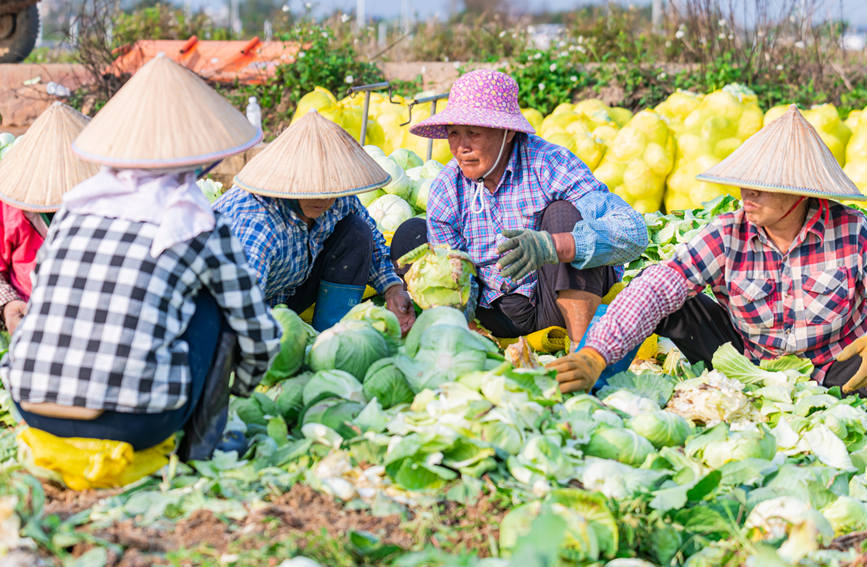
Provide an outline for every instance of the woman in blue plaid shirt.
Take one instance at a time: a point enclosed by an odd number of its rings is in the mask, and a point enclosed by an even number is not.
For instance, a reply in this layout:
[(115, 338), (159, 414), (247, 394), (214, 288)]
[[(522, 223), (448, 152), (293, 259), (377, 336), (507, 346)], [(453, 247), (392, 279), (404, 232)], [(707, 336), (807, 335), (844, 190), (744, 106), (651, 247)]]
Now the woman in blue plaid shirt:
[[(226, 421), (230, 374), (234, 369), (233, 393), (248, 396), (262, 378), (278, 348), (282, 331), (265, 304), (263, 294), (226, 219), (214, 214), (195, 182), (194, 169), (246, 149), (261, 140), (261, 132), (198, 77), (162, 56), (147, 64), (113, 97), (74, 141), (73, 150), (83, 159), (104, 165), (98, 174), (67, 192), (38, 254), (32, 294), (26, 311), (0, 367), (0, 374), (26, 424), (54, 435), (125, 441), (138, 451), (161, 443), (182, 428), (186, 433), (178, 453), (185, 459), (207, 458), (221, 438)], [(173, 129), (164, 125), (183, 120)]]
[(230, 218), (233, 230), (243, 244), (248, 260), (255, 269), (269, 305), (283, 304), (300, 313), (315, 302), (313, 325), (318, 331), (330, 327), (360, 301), (367, 283), (384, 296), (386, 305), (397, 317), (405, 334), (416, 318), (411, 301), (393, 267), (385, 240), (365, 208), (355, 195), (385, 185), (391, 179), (346, 131), (314, 111), (295, 122), (265, 149), (248, 163), (235, 179), (236, 185), (214, 204), (214, 208)]
[(604, 296), (621, 275), (621, 265), (639, 256), (647, 244), (647, 232), (643, 217), (596, 179), (580, 160), (564, 148), (541, 140), (519, 110), (515, 80), (503, 73), (481, 69), (464, 75), (451, 86), (447, 109), (415, 125), (410, 132), (423, 137), (447, 139), (454, 158), (431, 184), (426, 223), (415, 219), (397, 230), (393, 244), (394, 255), (425, 240), (467, 252), (476, 266), (481, 290), (475, 315), (483, 325), (498, 337), (517, 337), (552, 326), (565, 326), (573, 343), (581, 340)]

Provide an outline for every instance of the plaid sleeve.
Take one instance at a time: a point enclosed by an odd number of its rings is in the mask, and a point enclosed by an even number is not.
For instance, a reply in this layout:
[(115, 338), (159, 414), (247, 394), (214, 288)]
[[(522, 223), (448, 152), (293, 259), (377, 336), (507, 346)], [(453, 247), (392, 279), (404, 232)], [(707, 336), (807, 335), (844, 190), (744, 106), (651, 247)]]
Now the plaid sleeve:
[(282, 330), (266, 305), (263, 291), (256, 281), (256, 275), (247, 262), (241, 244), (233, 234), (226, 219), (218, 214), (217, 224), (206, 244), (205, 271), (200, 277), (224, 312), (227, 322), (237, 335), (241, 356), (235, 372), (233, 391), (236, 395), (249, 395), (257, 385), (268, 368), (272, 359), (278, 352)]
[(577, 208), (582, 217), (573, 230), (576, 252), (573, 266), (578, 269), (592, 268), (607, 265), (618, 265), (628, 263), (641, 255), (648, 243), (648, 233), (643, 217), (620, 197), (609, 192), (606, 186), (594, 176), (590, 170), (580, 159), (564, 148), (546, 153), (546, 164), (542, 173), (543, 186), (549, 191), (551, 200), (567, 200)]
[(0, 311), (8, 303), (15, 300), (20, 300), (21, 298), (15, 290), (13, 286), (9, 283), (5, 273), (0, 272)]
[(428, 240), (433, 245), (446, 245), (455, 250), (468, 251), (467, 245), (462, 235), (454, 228), (460, 225), (460, 213), (455, 196), (456, 188), (439, 177), (433, 181), (430, 189), (427, 216)]
[(625, 289), (620, 292), (608, 308), (604, 316), (589, 329), (585, 345), (599, 352), (609, 364), (618, 361), (650, 335), (662, 319), (680, 308), (686, 300), (688, 285), (685, 279), (679, 272), (664, 264), (658, 264), (649, 267), (633, 280)]
[(625, 264), (639, 257), (648, 244), (648, 232), (643, 216), (626, 203), (621, 197), (606, 191), (594, 191), (574, 200), (570, 199), (581, 214), (582, 220), (576, 223), (572, 233), (575, 243), (575, 259), (572, 264), (577, 270), (609, 265)]
[(680, 244), (675, 250), (674, 256), (664, 264), (683, 276), (688, 287), (690, 296), (700, 293), (709, 285), (716, 288), (724, 284), (724, 265), (727, 255), (727, 248), (725, 238), (726, 228), (730, 223), (731, 215), (720, 215), (699, 232), (688, 242)]
[(373, 237), (373, 254), (368, 281), (381, 296), (391, 285), (402, 284), (402, 280), (397, 276), (391, 261), (390, 251), (383, 235), (377, 227), (375, 222), (357, 197), (351, 197), (350, 202), (350, 208), (351, 212), (361, 217), (370, 227)]
[(257, 277), (258, 284), (263, 290), (267, 290), (271, 266), (271, 259), (279, 256), (280, 252), (274, 249), (276, 243), (281, 241), (276, 234), (275, 228), (267, 215), (249, 214), (227, 215), (230, 219), (232, 231), (241, 245), (248, 264), (253, 270)]
[(6, 330), (5, 319), (3, 308), (9, 303), (13, 301), (22, 299), (11, 284), (9, 284), (5, 271), (0, 271), (0, 330)]

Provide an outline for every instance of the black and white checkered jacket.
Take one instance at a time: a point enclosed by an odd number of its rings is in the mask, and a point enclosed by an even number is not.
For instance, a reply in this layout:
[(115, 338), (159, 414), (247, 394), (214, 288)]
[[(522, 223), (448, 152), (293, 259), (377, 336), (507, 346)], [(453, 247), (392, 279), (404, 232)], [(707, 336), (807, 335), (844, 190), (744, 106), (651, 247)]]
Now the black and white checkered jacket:
[(186, 403), (190, 380), (186, 343), (180, 339), (194, 313), (196, 293), (203, 288), (209, 291), (223, 311), (229, 326), (237, 333), (241, 356), (233, 387), (236, 394), (247, 394), (256, 386), (279, 347), (281, 329), (266, 306), (263, 293), (227, 220), (218, 214), (215, 229), (170, 247), (155, 259), (149, 252), (158, 227), (150, 223), (70, 213), (63, 210), (56, 215), (37, 258), (34, 286), (27, 313), (12, 338), (8, 354), (0, 364), (0, 376), (15, 401), (43, 402), (123, 412), (156, 413), (177, 408)]

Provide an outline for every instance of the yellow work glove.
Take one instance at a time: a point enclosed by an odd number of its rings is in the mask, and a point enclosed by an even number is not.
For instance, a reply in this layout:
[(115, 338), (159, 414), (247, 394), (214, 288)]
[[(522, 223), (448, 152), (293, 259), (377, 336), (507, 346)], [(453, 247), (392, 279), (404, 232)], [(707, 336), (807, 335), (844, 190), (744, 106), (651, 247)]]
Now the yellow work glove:
[(569, 338), (565, 328), (557, 326), (552, 326), (526, 335), (527, 342), (536, 352), (551, 353), (568, 350), (569, 344)]
[(594, 349), (588, 347), (584, 347), (579, 350), (566, 356), (549, 363), (546, 368), (556, 371), (561, 392), (566, 393), (578, 391), (589, 391), (599, 378), (606, 366), (604, 358)]
[(842, 362), (850, 359), (856, 354), (861, 357), (862, 361), (857, 371), (844, 385), (842, 389), (843, 393), (849, 394), (867, 385), (867, 335), (857, 339), (846, 347), (836, 358), (837, 361)]

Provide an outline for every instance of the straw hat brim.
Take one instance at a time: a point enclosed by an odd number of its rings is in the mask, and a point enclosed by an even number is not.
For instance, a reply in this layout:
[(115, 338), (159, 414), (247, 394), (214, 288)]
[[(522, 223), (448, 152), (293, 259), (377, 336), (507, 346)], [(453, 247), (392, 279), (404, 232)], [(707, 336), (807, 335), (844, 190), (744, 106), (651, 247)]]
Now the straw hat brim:
[(337, 124), (325, 118), (315, 111), (311, 111), (293, 123), (263, 150), (253, 157), (235, 177), (234, 184), (250, 192), (269, 197), (303, 199), (325, 199), (355, 195), (376, 189), (390, 183), (391, 177), (360, 145), (352, 136)]
[(224, 98), (193, 72), (163, 56), (157, 56), (141, 68), (101, 109), (73, 143), (73, 149), (82, 159), (110, 167), (130, 169), (174, 169), (213, 163), (251, 148), (262, 140), (262, 132)]
[(436, 139), (444, 139), (448, 137), (447, 128), (452, 125), (473, 126), (515, 131), (530, 134), (535, 134), (535, 129), (521, 113), (515, 114), (501, 111), (484, 109), (469, 109), (456, 106), (448, 106), (445, 110), (419, 122), (410, 128), (410, 133), (422, 137)]
[(789, 194), (801, 196), (840, 200), (867, 201), (867, 196), (860, 193), (856, 194), (845, 194), (835, 195), (805, 187), (797, 187), (785, 185), (779, 185), (764, 183), (757, 181), (751, 181), (713, 176), (704, 174), (698, 174), (695, 179), (702, 181), (768, 192)]
[(43, 112), (0, 162), (0, 200), (16, 208), (32, 212), (56, 212), (60, 207), (63, 195), (69, 190), (98, 172), (98, 167), (79, 158), (71, 149), (71, 142), (87, 125), (89, 118), (63, 103), (55, 102)]
[(754, 134), (722, 161), (695, 177), (701, 181), (770, 192), (829, 199), (863, 201), (867, 199), (842, 169), (836, 159), (813, 126), (801, 114), (793, 104), (787, 112)]
[(350, 196), (356, 195), (375, 190), (388, 184), (391, 180), (391, 176), (387, 172), (384, 180), (376, 182), (370, 185), (354, 189), (337, 192), (315, 192), (299, 194), (290, 194), (285, 192), (268, 190), (268, 189), (249, 185), (240, 180), (238, 174), (234, 178), (234, 184), (249, 192), (265, 196), (278, 198), (311, 199), (323, 199)]
[(129, 159), (108, 157), (97, 153), (91, 153), (78, 146), (76, 142), (72, 142), (72, 148), (83, 160), (110, 167), (122, 169), (167, 169), (188, 167), (214, 163), (236, 154), (241, 153), (253, 147), (263, 140), (263, 134), (261, 130), (257, 130), (257, 135), (245, 143), (215, 152), (189, 156), (177, 159), (153, 158)]

